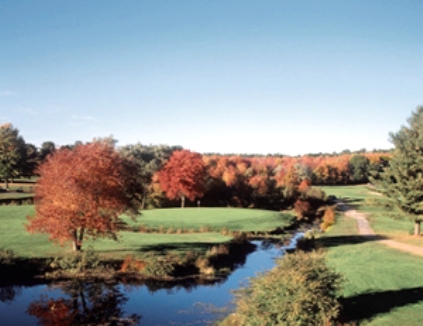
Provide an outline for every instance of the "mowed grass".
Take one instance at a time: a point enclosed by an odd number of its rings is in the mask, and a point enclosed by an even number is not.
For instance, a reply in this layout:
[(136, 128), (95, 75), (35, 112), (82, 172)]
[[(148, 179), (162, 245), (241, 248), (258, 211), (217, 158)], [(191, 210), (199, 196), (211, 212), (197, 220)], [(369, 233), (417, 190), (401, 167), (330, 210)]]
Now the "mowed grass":
[[(134, 226), (147, 221), (152, 225), (171, 227), (175, 229), (183, 227), (189, 229), (207, 225), (218, 231), (225, 226), (232, 230), (246, 231), (261, 230), (268, 231), (285, 225), (290, 218), (289, 214), (282, 214), (272, 211), (241, 209), (208, 208), (206, 209), (166, 209), (146, 211), (134, 222), (125, 217)], [(128, 254), (139, 255), (144, 255), (152, 251), (164, 254), (170, 251), (182, 253), (188, 250), (205, 251), (214, 245), (230, 241), (232, 237), (223, 235), (217, 232), (213, 233), (163, 234), (150, 234), (134, 232), (120, 232), (119, 241), (115, 241), (108, 239), (99, 239), (95, 241), (84, 241), (83, 248), (92, 246), (94, 250), (111, 258), (120, 258)], [(34, 214), (34, 206), (1, 206), (0, 211), (0, 249), (12, 249), (18, 256), (27, 257), (51, 257), (57, 255), (70, 253), (70, 245), (61, 247), (48, 241), (48, 236), (40, 234), (30, 234), (25, 231), (26, 216)]]
[(29, 198), (33, 198), (34, 196), (33, 194), (23, 193), (0, 193), (0, 199), (16, 199)]
[(415, 237), (412, 235), (414, 225), (412, 221), (404, 219), (394, 219), (391, 214), (398, 212), (396, 209), (389, 209), (375, 204), (376, 201), (384, 198), (375, 193), (366, 186), (362, 185), (358, 185), (356, 186), (335, 186), (323, 187), (324, 191), (329, 195), (332, 194), (345, 201), (356, 209), (366, 214), (367, 218), (375, 232), (380, 235), (402, 242), (415, 245), (423, 246), (423, 237)]
[(220, 231), (224, 228), (234, 231), (272, 231), (279, 227), (282, 228), (289, 225), (293, 217), (291, 214), (265, 210), (255, 209), (225, 208), (173, 208), (167, 209), (144, 210), (135, 222), (126, 217), (123, 219), (131, 226), (143, 225), (156, 228), (160, 227), (178, 229), (198, 229), (202, 227), (208, 227), (214, 231)]
[(344, 275), (346, 280), (342, 294), (344, 296), (343, 303), (345, 310), (343, 314), (345, 322), (353, 322), (363, 325), (423, 325), (423, 273), (421, 269), (423, 258), (390, 249), (379, 243), (357, 235), (357, 229), (356, 222), (350, 218), (339, 215), (337, 223), (318, 240), (328, 251), (328, 261), (337, 271)]

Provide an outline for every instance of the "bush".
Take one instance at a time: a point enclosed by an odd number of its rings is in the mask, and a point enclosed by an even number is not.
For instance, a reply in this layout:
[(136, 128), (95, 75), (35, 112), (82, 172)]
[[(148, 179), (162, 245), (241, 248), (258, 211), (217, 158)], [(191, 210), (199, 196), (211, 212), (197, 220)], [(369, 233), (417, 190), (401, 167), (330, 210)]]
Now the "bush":
[(331, 226), (335, 223), (335, 216), (336, 218), (335, 207), (333, 206), (329, 206), (331, 207), (327, 207), (323, 216), (321, 225), (320, 226), (323, 231), (325, 231)]
[(0, 265), (4, 264), (5, 266), (6, 264), (8, 265), (12, 264), (16, 258), (16, 256), (14, 252), (12, 250), (8, 249), (0, 249)]
[(310, 203), (308, 201), (300, 199), (299, 199), (295, 202), (294, 207), (294, 209), (297, 215), (297, 219), (300, 220), (306, 219), (311, 216), (310, 215), (312, 210)]
[(88, 248), (86, 251), (78, 252), (65, 256), (55, 257), (53, 261), (50, 266), (54, 270), (53, 274), (58, 275), (58, 274), (69, 275), (81, 275), (87, 272), (91, 272), (97, 269), (103, 267), (100, 260), (99, 256), (91, 249), (93, 248)]
[(305, 253), (297, 252), (277, 260), (277, 266), (273, 269), (250, 280), (249, 286), (236, 292), (236, 311), (220, 324), (223, 325), (246, 325), (250, 326), (267, 325), (328, 325), (335, 320), (339, 313), (340, 306), (337, 299), (337, 295), (340, 288), (341, 276), (327, 267), (324, 255), (320, 252)]

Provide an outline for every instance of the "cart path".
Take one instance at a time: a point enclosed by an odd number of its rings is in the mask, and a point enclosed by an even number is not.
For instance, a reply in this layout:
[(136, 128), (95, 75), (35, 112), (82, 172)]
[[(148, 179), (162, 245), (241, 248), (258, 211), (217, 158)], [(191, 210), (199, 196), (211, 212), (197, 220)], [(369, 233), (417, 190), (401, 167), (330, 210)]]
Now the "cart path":
[[(338, 202), (338, 207), (340, 211), (344, 212), (345, 215), (354, 219), (357, 221), (358, 231), (360, 235), (365, 236), (376, 236), (376, 234), (370, 225), (366, 218), (365, 214), (354, 209), (342, 202)], [(423, 247), (403, 243), (393, 240), (386, 239), (384, 240), (377, 240), (377, 241), (391, 248), (409, 253), (415, 255), (423, 257)]]

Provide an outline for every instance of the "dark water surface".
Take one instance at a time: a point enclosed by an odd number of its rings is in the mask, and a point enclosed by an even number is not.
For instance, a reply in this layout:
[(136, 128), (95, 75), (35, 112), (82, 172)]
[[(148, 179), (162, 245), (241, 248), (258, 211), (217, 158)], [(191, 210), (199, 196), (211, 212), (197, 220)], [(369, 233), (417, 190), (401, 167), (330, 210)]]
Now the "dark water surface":
[(224, 280), (207, 285), (185, 284), (175, 285), (167, 289), (160, 284), (152, 283), (141, 285), (107, 284), (75, 282), (58, 283), (49, 285), (0, 287), (0, 325), (46, 325), (87, 324), (94, 325), (112, 321), (112, 324), (128, 324), (132, 322), (141, 325), (206, 325), (229, 313), (232, 306), (233, 297), (231, 290), (237, 289), (258, 272), (266, 271), (274, 266), (274, 258), (280, 257), (286, 248), (295, 248), (297, 238), (302, 237), (300, 233), (294, 237), (289, 246), (283, 247), (278, 247), (258, 241), (252, 241), (257, 245), (257, 249), (248, 256), (244, 265), (240, 266)]

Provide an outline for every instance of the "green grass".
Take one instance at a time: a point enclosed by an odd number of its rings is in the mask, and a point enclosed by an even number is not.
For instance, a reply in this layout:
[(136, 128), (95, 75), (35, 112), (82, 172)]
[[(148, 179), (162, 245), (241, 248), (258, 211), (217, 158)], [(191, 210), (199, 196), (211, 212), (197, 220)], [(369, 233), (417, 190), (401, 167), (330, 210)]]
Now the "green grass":
[(3, 199), (16, 199), (29, 198), (33, 198), (34, 196), (33, 194), (23, 193), (0, 193), (0, 200)]
[(279, 212), (256, 209), (222, 208), (173, 208), (171, 209), (159, 209), (142, 211), (141, 217), (140, 215), (134, 223), (128, 218), (123, 219), (130, 225), (138, 225), (142, 224), (151, 227), (177, 228), (196, 229), (203, 227), (208, 226), (215, 231), (219, 231), (224, 227), (234, 231), (270, 231), (280, 227), (284, 227), (289, 225), (293, 216), (290, 214), (284, 214)]
[(423, 280), (421, 272), (423, 258), (414, 256), (388, 248), (376, 242), (357, 235), (357, 227), (355, 221), (346, 217), (339, 217), (337, 223), (318, 241), (328, 249), (328, 261), (336, 270), (344, 275), (346, 279), (343, 290), (345, 313), (345, 322), (357, 322), (363, 325), (423, 325)]
[(351, 186), (323, 186), (321, 187), (327, 195), (334, 195), (341, 199), (348, 199), (356, 201), (364, 200), (370, 196), (378, 196), (370, 190), (367, 186), (363, 185), (353, 185)]
[(369, 222), (376, 233), (395, 240), (406, 243), (423, 246), (423, 237), (416, 237), (412, 236), (413, 230), (413, 222), (409, 220), (400, 220), (392, 218), (392, 213), (399, 211), (375, 205), (374, 201), (383, 198), (377, 195), (365, 186), (361, 185), (355, 186), (341, 186), (323, 187), (324, 191), (329, 195), (332, 194), (345, 201), (358, 210), (366, 214)]
[[(176, 229), (181, 227), (192, 228), (208, 225), (217, 230), (225, 226), (233, 230), (269, 230), (274, 229), (278, 226), (284, 226), (289, 219), (288, 215), (271, 211), (244, 209), (202, 208), (200, 209), (166, 209), (146, 211), (140, 216), (136, 222), (129, 222), (135, 225), (142, 223), (153, 225), (160, 225)], [(93, 245), (94, 250), (106, 255), (114, 257), (122, 257), (128, 254), (143, 255), (150, 251), (155, 251), (159, 253), (165, 253), (169, 251), (183, 252), (188, 250), (205, 251), (213, 245), (226, 242), (233, 238), (218, 233), (170, 234), (152, 234), (129, 232), (121, 232), (118, 242), (107, 239), (99, 239), (95, 241), (84, 241), (83, 248)], [(34, 206), (1, 206), (0, 211), (0, 249), (12, 249), (18, 256), (29, 257), (48, 257), (69, 252), (71, 246), (61, 247), (48, 241), (48, 236), (40, 234), (30, 234), (25, 231), (26, 216), (34, 214)]]

